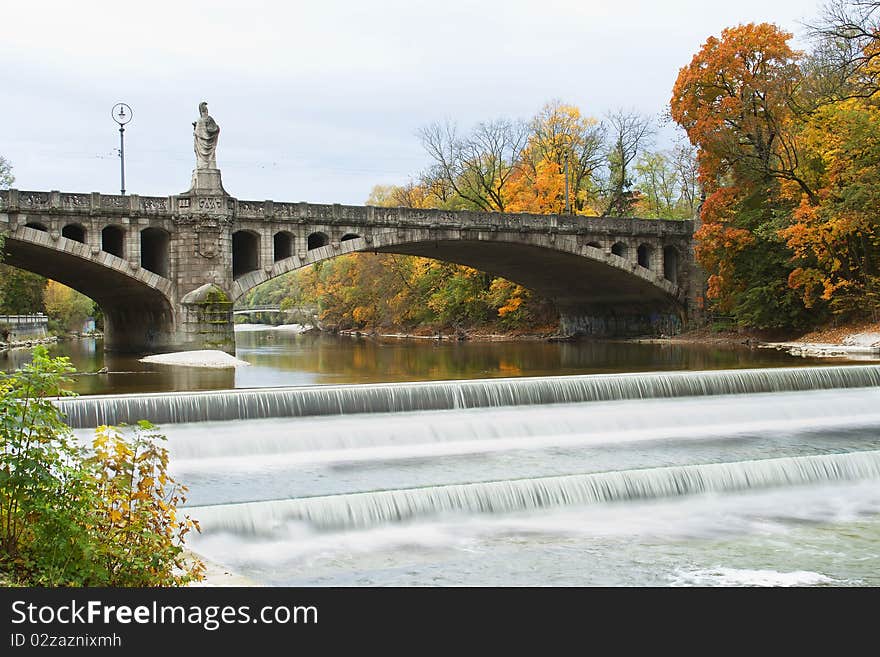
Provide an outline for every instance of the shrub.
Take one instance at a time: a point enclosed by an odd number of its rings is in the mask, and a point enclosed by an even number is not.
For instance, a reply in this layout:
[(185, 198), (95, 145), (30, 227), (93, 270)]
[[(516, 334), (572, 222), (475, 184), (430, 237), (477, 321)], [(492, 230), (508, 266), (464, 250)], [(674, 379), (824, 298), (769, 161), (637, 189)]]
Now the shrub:
[(0, 568), (22, 585), (65, 586), (178, 586), (202, 578), (204, 567), (199, 560), (184, 560), (184, 536), (198, 524), (186, 515), (180, 516), (176, 505), (185, 501), (185, 489), (167, 474), (168, 454), (162, 443), (165, 438), (145, 421), (128, 430), (114, 427), (100, 427), (90, 446), (78, 443), (52, 399), (73, 394), (62, 388), (74, 370), (66, 357), (50, 358), (45, 347), (34, 348), (32, 363), (0, 379)]

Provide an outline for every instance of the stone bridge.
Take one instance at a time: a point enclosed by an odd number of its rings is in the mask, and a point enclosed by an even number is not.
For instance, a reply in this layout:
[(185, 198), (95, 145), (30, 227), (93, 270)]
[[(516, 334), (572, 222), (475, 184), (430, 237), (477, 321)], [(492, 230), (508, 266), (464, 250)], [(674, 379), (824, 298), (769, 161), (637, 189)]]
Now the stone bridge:
[(474, 212), (240, 200), (224, 192), (217, 172), (215, 183), (200, 185), (195, 174), (190, 191), (166, 197), (12, 190), (0, 190), (0, 232), (5, 233), (5, 263), (63, 282), (94, 299), (104, 311), (106, 349), (135, 352), (211, 348), (234, 351), (232, 304), (257, 285), (296, 269), (351, 252), (388, 253), (422, 256), (466, 265), (516, 282), (557, 304), (563, 333), (599, 336), (674, 333), (696, 315), (701, 287), (693, 259), (692, 221), (652, 220)]

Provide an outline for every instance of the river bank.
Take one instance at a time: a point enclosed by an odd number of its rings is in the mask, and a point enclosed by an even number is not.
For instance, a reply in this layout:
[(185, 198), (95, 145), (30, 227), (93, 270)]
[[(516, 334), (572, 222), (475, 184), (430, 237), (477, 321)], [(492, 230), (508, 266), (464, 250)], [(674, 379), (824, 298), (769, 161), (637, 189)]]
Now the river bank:
[(45, 338), (37, 338), (24, 340), (4, 342), (0, 341), (0, 353), (6, 352), (15, 349), (31, 349), (36, 346), (42, 344), (52, 344), (58, 342), (59, 338), (56, 336), (49, 336)]
[(636, 338), (631, 341), (645, 343), (686, 343), (706, 345), (748, 347), (758, 349), (773, 349), (787, 352), (796, 356), (880, 360), (880, 322), (856, 322), (817, 329), (798, 335), (775, 335), (755, 330), (736, 330), (718, 331), (708, 327), (702, 327), (674, 336), (659, 338)]
[(372, 331), (344, 330), (334, 331), (335, 334), (356, 337), (384, 338), (467, 342), (465, 341), (483, 342), (548, 341), (566, 339), (557, 332), (555, 327), (539, 327), (535, 329), (500, 332), (487, 330), (471, 329), (455, 331), (440, 331), (428, 329), (418, 329), (411, 331)]

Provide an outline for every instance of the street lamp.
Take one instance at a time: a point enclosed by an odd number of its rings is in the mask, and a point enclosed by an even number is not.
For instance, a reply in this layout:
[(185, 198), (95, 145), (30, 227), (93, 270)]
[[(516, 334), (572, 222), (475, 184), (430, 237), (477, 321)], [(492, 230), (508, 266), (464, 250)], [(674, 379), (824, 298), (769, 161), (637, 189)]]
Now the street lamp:
[(125, 195), (125, 182), (124, 159), (124, 126), (130, 122), (133, 117), (133, 113), (130, 107), (124, 103), (116, 103), (111, 110), (111, 116), (115, 122), (119, 125), (120, 139), (120, 153), (121, 179), (121, 195)]

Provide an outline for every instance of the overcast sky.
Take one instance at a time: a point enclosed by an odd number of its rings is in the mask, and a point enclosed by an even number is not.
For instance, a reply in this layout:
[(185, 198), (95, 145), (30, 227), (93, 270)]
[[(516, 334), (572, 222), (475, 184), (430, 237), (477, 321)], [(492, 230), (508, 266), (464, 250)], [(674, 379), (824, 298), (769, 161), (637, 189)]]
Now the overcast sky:
[(194, 163), (191, 123), (198, 118), (198, 103), (204, 99), (221, 130), (216, 158), (228, 192), (241, 199), (363, 204), (374, 184), (402, 184), (429, 164), (415, 133), (421, 125), (452, 118), (463, 128), (497, 117), (529, 118), (552, 98), (578, 106), (584, 114), (599, 118), (618, 107), (658, 116), (666, 108), (676, 76), (708, 37), (740, 23), (771, 21), (802, 38), (803, 24), (819, 14), (819, 3), (808, 0), (677, 0), (673, 2), (566, 0), (371, 0), (165, 2), (2, 0), (0, 48), (0, 153), (13, 163), (17, 189), (119, 193), (118, 129), (109, 112), (118, 100), (133, 107), (134, 118), (125, 131), (126, 192), (165, 196), (187, 190)]

